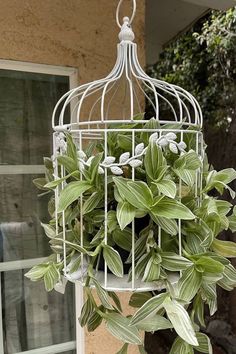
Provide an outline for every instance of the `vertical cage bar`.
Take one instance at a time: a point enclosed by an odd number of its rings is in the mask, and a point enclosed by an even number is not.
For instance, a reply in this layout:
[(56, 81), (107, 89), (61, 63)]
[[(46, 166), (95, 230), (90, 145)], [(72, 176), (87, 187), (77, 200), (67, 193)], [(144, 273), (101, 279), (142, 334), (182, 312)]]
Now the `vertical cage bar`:
[[(197, 199), (198, 207), (200, 203), (199, 196), (199, 167), (196, 171), (195, 180), (195, 196)], [(199, 158), (199, 132), (197, 132), (196, 135), (196, 145), (195, 150), (196, 148), (196, 153), (198, 156)]]
[(84, 297), (83, 290), (83, 286), (80, 282), (76, 282), (75, 285), (75, 298), (76, 318), (76, 354), (85, 354), (85, 341), (84, 330), (80, 325), (78, 318), (80, 317), (83, 304), (83, 295)]
[[(162, 242), (162, 237), (161, 230), (162, 232), (161, 226), (158, 225), (158, 244), (159, 248), (161, 248)], [(162, 131), (159, 131), (159, 137), (163, 136), (162, 135)], [(161, 194), (159, 193), (158, 193), (159, 195)], [(159, 116), (159, 111), (158, 114)]]
[[(107, 179), (108, 175), (107, 168), (105, 168), (104, 177), (104, 230), (105, 228), (104, 233), (105, 244), (107, 245), (107, 241), (108, 229), (107, 231), (108, 225), (107, 226), (108, 221), (107, 219), (108, 207), (107, 203), (108, 201), (108, 196), (107, 183)], [(107, 128), (105, 128), (104, 137), (104, 151), (105, 159), (107, 156)], [(107, 263), (104, 259), (104, 280), (105, 288), (107, 288)]]
[[(179, 250), (179, 255), (182, 256), (182, 226), (181, 219), (178, 219), (178, 234)], [(180, 203), (182, 199), (182, 181), (180, 177), (179, 179), (179, 199)], [(183, 142), (184, 136), (183, 130), (182, 132), (181, 130), (180, 137), (180, 142)], [(180, 274), (181, 276), (181, 271)]]
[[(80, 239), (81, 247), (83, 247), (83, 211), (82, 213), (83, 207), (83, 195), (81, 195), (80, 198)], [(83, 140), (81, 129), (79, 132), (79, 150), (82, 151), (83, 149)], [(82, 252), (81, 254), (81, 260), (82, 278), (82, 284), (84, 281), (84, 270), (83, 272), (84, 266), (84, 256)], [(80, 169), (80, 181), (84, 180), (83, 179), (83, 176), (81, 168)]]
[[(62, 213), (62, 223), (63, 241), (63, 257), (64, 271), (66, 271), (67, 264), (66, 261), (66, 244), (65, 242), (66, 238), (66, 234), (65, 217), (65, 210), (63, 210)], [(64, 178), (65, 176), (65, 170), (64, 166), (61, 165), (60, 169), (61, 171), (61, 178)], [(65, 181), (63, 181), (61, 186), (61, 190), (63, 190), (65, 186)], [(60, 149), (60, 155), (63, 155), (63, 152), (61, 148)]]
[[(135, 285), (135, 218), (132, 222), (132, 288), (134, 291)], [(136, 155), (135, 154), (135, 132), (133, 129), (132, 134), (132, 156)], [(134, 182), (135, 178), (135, 169), (136, 168), (132, 167), (132, 179)]]
[[(58, 167), (57, 154), (57, 150), (56, 137), (57, 133), (54, 132), (53, 135), (53, 159), (54, 177), (57, 178), (58, 178)], [(59, 192), (59, 187), (58, 185), (55, 189), (54, 196), (55, 194), (55, 218), (56, 230), (56, 234), (57, 236), (59, 232), (58, 227), (58, 210)], [(57, 261), (59, 264), (60, 260), (60, 254), (57, 254)]]

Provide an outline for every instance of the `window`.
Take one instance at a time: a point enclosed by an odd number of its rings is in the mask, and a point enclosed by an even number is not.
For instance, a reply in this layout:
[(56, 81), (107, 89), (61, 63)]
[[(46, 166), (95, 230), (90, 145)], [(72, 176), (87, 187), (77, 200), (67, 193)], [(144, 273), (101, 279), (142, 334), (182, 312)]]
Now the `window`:
[(75, 354), (75, 323), (74, 288), (73, 284), (68, 285), (64, 296), (56, 292), (46, 293), (43, 284), (30, 282), (24, 275), (29, 268), (50, 254), (48, 243), (40, 225), (40, 221), (47, 222), (47, 194), (38, 198), (38, 191), (31, 181), (43, 173), (43, 157), (52, 155), (51, 118), (52, 110), (58, 99), (76, 83), (76, 70), (71, 68), (64, 68), (41, 65), (0, 60), (0, 191), (1, 195), (0, 206), (0, 270), (1, 274), (0, 301), (0, 353), (9, 354), (23, 353), (38, 354), (52, 354), (56, 353)]

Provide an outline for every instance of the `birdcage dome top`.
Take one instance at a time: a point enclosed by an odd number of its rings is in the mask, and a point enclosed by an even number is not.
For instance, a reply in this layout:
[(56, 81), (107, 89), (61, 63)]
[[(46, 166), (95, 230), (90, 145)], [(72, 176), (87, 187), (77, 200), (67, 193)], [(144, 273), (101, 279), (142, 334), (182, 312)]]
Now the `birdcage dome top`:
[[(52, 126), (55, 131), (90, 129), (91, 127), (100, 129), (108, 125), (114, 127), (118, 124), (132, 123), (136, 114), (142, 114), (145, 110), (145, 103), (147, 103), (153, 112), (153, 117), (162, 125), (168, 123), (179, 125), (186, 127), (202, 127), (202, 113), (198, 102), (193, 95), (179, 86), (148, 76), (142, 68), (139, 62), (137, 52), (137, 44), (134, 42), (135, 36), (131, 26), (136, 10), (136, 2), (134, 1), (133, 13), (131, 17), (124, 17), (121, 25), (119, 18), (120, 6), (123, 0), (120, 0), (116, 14), (117, 25), (121, 28), (118, 37), (120, 41), (117, 46), (117, 57), (116, 62), (112, 70), (106, 77), (84, 84), (73, 89), (62, 96), (55, 107), (52, 118)], [(142, 123), (146, 122), (144, 115)], [(68, 110), (70, 118), (68, 124)]]

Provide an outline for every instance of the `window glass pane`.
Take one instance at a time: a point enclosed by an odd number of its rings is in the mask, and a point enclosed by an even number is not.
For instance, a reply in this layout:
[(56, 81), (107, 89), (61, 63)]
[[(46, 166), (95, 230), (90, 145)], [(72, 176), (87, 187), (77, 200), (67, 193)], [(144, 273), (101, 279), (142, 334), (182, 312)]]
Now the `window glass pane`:
[[(70, 341), (74, 340), (75, 336), (74, 317), (74, 296), (73, 285), (68, 282), (66, 290), (64, 295), (58, 293), (54, 291), (49, 293), (44, 290), (44, 283), (32, 282), (24, 276), (27, 270), (19, 270), (2, 273), (2, 299), (3, 317), (4, 339), (4, 354), (11, 354), (19, 352), (43, 347)], [(74, 352), (69, 350), (68, 354), (72, 354)]]
[(48, 256), (51, 252), (48, 245), (48, 241), (39, 222), (46, 222), (49, 218), (47, 203), (48, 205), (49, 195), (38, 197), (40, 192), (32, 183), (33, 179), (41, 176), (31, 175), (0, 175), (0, 255), (0, 261), (12, 261), (22, 259), (34, 258)]
[(68, 77), (43, 74), (31, 73), (0, 69), (0, 164), (42, 164), (42, 157), (51, 155), (51, 141), (50, 137), (52, 132), (51, 125), (51, 116), (55, 105), (58, 100), (65, 92), (69, 90), (69, 79)]

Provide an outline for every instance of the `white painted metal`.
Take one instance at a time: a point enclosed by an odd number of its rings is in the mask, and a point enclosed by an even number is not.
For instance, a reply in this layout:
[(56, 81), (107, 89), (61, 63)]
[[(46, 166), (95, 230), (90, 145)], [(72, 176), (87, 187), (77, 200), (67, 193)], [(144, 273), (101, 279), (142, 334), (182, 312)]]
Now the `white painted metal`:
[(76, 347), (76, 343), (75, 341), (71, 341), (71, 342), (62, 343), (50, 346), (40, 348), (22, 352), (14, 353), (17, 354), (54, 354), (63, 353), (67, 351), (74, 350)]
[(79, 322), (78, 319), (80, 316), (83, 304), (83, 286), (80, 282), (76, 282), (75, 285), (75, 291), (76, 305), (75, 303), (76, 309), (76, 353), (79, 354), (85, 354), (85, 336), (83, 328), (81, 327)]
[[(124, 17), (122, 27), (119, 18), (119, 11), (123, 0), (119, 0), (116, 16), (117, 24), (121, 29), (119, 35), (120, 42), (118, 46), (116, 63), (110, 74), (103, 78), (83, 85), (71, 90), (60, 99), (55, 107), (52, 118), (52, 126), (54, 130), (54, 174), (56, 179), (64, 176), (64, 168), (60, 168), (60, 174), (58, 168), (56, 156), (65, 152), (66, 138), (64, 132), (69, 131), (78, 145), (78, 150), (82, 150), (85, 140), (103, 140), (104, 146), (104, 157), (108, 157), (108, 135), (112, 132), (120, 133), (129, 132), (132, 137), (132, 155), (127, 162), (140, 157), (146, 153), (146, 147), (140, 155), (135, 155), (135, 135), (143, 131), (157, 134), (157, 144), (161, 137), (169, 132), (178, 133), (182, 143), (187, 135), (191, 133), (196, 143), (196, 151), (203, 159), (203, 148), (201, 128), (203, 121), (201, 109), (196, 99), (188, 92), (180, 87), (148, 76), (141, 67), (138, 60), (137, 47), (133, 42), (134, 36), (131, 26), (136, 10), (136, 1), (133, 0), (133, 12), (131, 18)], [(158, 282), (145, 283), (135, 277), (135, 261), (134, 252), (135, 226), (133, 222), (132, 229), (132, 249), (131, 282), (126, 275), (121, 279), (109, 274), (106, 262), (104, 262), (104, 271), (96, 271), (96, 277), (105, 289), (113, 291), (148, 291), (161, 289), (164, 285)], [(128, 124), (135, 122), (134, 115), (142, 112), (140, 101), (144, 98), (152, 105), (155, 117), (161, 127), (157, 129), (145, 129), (143, 125), (147, 122), (144, 118), (138, 121), (142, 128), (129, 128)], [(100, 167), (104, 168), (104, 210), (105, 214), (104, 223), (105, 234), (104, 241), (108, 242), (107, 216), (108, 212), (108, 193), (107, 189), (108, 179), (108, 168), (115, 167), (122, 167), (123, 163), (113, 163), (107, 166), (101, 163)], [(120, 116), (114, 117), (111, 112), (112, 105), (117, 103), (119, 96), (115, 96), (119, 90), (124, 98), (119, 102), (121, 109)], [(73, 103), (73, 107), (70, 124), (66, 124), (64, 119), (66, 108)], [(83, 197), (80, 198), (81, 207), (80, 217), (81, 237), (80, 242), (83, 247), (83, 215), (82, 211)], [(178, 220), (179, 255), (182, 255), (181, 220)], [(196, 172), (196, 198), (200, 198), (199, 190), (200, 174)], [(55, 193), (56, 211), (60, 192), (64, 188), (57, 186)], [(83, 275), (85, 265), (82, 254), (82, 262), (80, 278), (81, 283), (84, 284)], [(64, 247), (63, 258), (65, 270), (66, 268), (66, 247)], [(181, 194), (182, 182), (179, 180), (179, 199), (181, 202)], [(66, 226), (64, 221), (62, 227), (64, 240), (66, 233)], [(169, 278), (173, 284), (176, 280), (176, 274)], [(135, 180), (135, 169), (132, 167), (132, 179)], [(159, 246), (161, 246), (161, 227), (159, 233)], [(78, 284), (77, 292), (81, 295), (82, 291)], [(90, 110), (89, 115), (84, 115), (84, 106), (86, 111)], [(117, 127), (118, 122), (123, 124), (122, 128)], [(163, 126), (171, 122), (171, 128)], [(62, 220), (64, 220), (64, 212), (62, 212)], [(165, 110), (168, 110), (168, 115), (165, 115)], [(201, 143), (201, 149), (198, 148)]]

